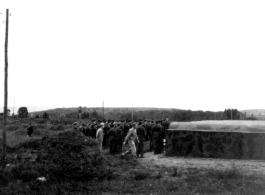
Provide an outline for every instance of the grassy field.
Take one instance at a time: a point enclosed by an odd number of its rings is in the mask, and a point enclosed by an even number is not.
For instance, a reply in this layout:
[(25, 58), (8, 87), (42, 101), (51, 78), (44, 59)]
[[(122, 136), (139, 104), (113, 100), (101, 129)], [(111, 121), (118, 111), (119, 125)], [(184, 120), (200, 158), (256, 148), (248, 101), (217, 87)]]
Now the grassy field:
[[(100, 169), (96, 169), (99, 165), (94, 161), (96, 158), (89, 157), (92, 163), (90, 167), (85, 167), (84, 159), (76, 154), (72, 154), (73, 158), (59, 163), (69, 164), (60, 171), (66, 175), (65, 179), (55, 178), (56, 165), (59, 170), (58, 162), (53, 164), (52, 159), (47, 160), (44, 155), (41, 157), (46, 161), (33, 161), (29, 160), (19, 161), (10, 156), (9, 161), (9, 167), (13, 167), (12, 169), (7, 167), (3, 170), (0, 170), (0, 194), (103, 194), (107, 195), (114, 194), (211, 194), (229, 195), (227, 194), (246, 195), (265, 194), (265, 175), (254, 173), (247, 174), (243, 172), (235, 166), (224, 170), (209, 169), (201, 168), (183, 168), (176, 166), (168, 167), (151, 164), (144, 164), (139, 160), (135, 161), (130, 158), (120, 159), (118, 155), (112, 156), (108, 154), (108, 149), (105, 149), (101, 157), (104, 163), (100, 165)], [(49, 151), (52, 154), (57, 151), (63, 152), (66, 145), (55, 136), (59, 133), (64, 132), (70, 132), (67, 128), (63, 131), (51, 131), (45, 127), (50, 125), (43, 123), (36, 131), (33, 139), (29, 140), (26, 137), (26, 132), (25, 127), (28, 121), (19, 121), (17, 125), (21, 128), (11, 127), (7, 133), (8, 143), (10, 147), (15, 147), (16, 149), (7, 155), (14, 156), (23, 150), (23, 155), (28, 152), (38, 150), (37, 146), (33, 144), (44, 137), (54, 137), (54, 141), (50, 143), (56, 143), (56, 150), (48, 149), (47, 151), (43, 148), (39, 151), (43, 154)], [(103, 170), (100, 177), (88, 178), (80, 178), (70, 174), (73, 170), (80, 171), (80, 175), (84, 174), (93, 167), (99, 172)], [(47, 180), (44, 182), (37, 181), (37, 177), (45, 176)], [(148, 141), (145, 144), (145, 150), (148, 151)], [(76, 138), (76, 144), (83, 144)], [(40, 125), (36, 121), (33, 125)], [(22, 149), (25, 145), (27, 149)], [(92, 173), (97, 175), (97, 171)], [(93, 155), (97, 154), (92, 151)]]

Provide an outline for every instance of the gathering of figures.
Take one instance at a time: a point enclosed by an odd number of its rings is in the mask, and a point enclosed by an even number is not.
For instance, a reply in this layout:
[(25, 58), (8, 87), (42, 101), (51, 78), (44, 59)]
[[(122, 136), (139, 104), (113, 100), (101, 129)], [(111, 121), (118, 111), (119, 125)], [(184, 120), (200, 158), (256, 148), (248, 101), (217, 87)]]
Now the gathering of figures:
[[(170, 124), (167, 118), (166, 120), (154, 121), (147, 120), (135, 121), (119, 121), (109, 120), (97, 121), (95, 120), (90, 123), (86, 124), (84, 123), (80, 124), (77, 122), (73, 123), (73, 130), (78, 131), (85, 136), (89, 136), (97, 140), (101, 152), (103, 148), (104, 149), (109, 149), (109, 153), (112, 155), (119, 154), (122, 158), (126, 155), (130, 153), (136, 158), (144, 157), (144, 142), (149, 140), (149, 150), (154, 152), (154, 154), (159, 154), (163, 152), (163, 141), (165, 138), (165, 132), (169, 127)], [(125, 144), (129, 144), (129, 150), (124, 152), (122, 149)]]

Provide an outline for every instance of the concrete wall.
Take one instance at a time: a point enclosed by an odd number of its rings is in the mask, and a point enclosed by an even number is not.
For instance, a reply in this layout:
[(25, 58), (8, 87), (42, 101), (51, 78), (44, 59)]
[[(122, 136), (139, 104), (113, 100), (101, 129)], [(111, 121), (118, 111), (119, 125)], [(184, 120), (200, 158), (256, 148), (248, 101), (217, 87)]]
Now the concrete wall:
[(261, 132), (255, 132), (251, 133), (247, 132), (227, 132), (195, 130), (167, 130), (166, 133), (167, 146), (166, 147), (166, 156), (184, 156), (208, 158), (214, 158), (237, 159), (252, 159), (265, 160), (265, 133)]

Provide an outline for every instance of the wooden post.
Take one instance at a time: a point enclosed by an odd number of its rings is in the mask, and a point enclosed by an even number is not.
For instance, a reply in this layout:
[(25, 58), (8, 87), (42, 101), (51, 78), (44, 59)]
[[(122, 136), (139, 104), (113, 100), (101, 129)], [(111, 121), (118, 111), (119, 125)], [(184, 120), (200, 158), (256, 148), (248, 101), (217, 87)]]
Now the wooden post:
[(15, 118), (14, 110), (15, 104), (15, 99), (14, 99), (13, 112), (13, 118)]
[(6, 9), (6, 25), (5, 42), (5, 72), (4, 89), (4, 107), (3, 124), (2, 141), (2, 168), (6, 167), (5, 166), (6, 150), (6, 128), (5, 130), (6, 122), (7, 109), (8, 95), (8, 54), (7, 56), (8, 48), (8, 27), (9, 9)]
[(132, 104), (132, 121), (133, 119), (133, 102)]
[(103, 119), (105, 119), (104, 112), (104, 99), (103, 102), (102, 109), (103, 115)]

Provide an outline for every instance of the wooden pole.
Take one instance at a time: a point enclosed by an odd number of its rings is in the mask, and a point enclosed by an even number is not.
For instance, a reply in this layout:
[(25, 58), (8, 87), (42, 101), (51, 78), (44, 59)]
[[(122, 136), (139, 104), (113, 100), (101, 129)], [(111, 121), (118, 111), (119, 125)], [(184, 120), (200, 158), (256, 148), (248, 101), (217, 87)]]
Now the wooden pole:
[(103, 119), (105, 119), (104, 114), (104, 99), (103, 102), (102, 109), (103, 115)]
[(15, 116), (14, 111), (15, 103), (15, 99), (14, 99), (13, 112), (13, 119)]
[(8, 100), (7, 102), (8, 96), (8, 54), (8, 29), (9, 9), (6, 9), (6, 25), (5, 42), (5, 72), (4, 89), (4, 107), (3, 124), (2, 141), (2, 168), (6, 167), (5, 166), (6, 150), (6, 130), (5, 128), (6, 124), (7, 106)]
[(133, 119), (133, 102), (132, 104), (132, 121)]

